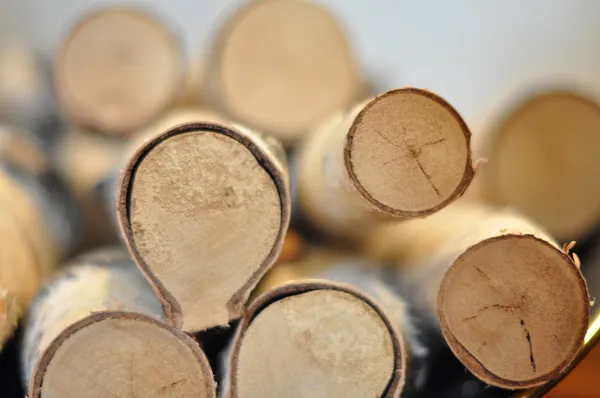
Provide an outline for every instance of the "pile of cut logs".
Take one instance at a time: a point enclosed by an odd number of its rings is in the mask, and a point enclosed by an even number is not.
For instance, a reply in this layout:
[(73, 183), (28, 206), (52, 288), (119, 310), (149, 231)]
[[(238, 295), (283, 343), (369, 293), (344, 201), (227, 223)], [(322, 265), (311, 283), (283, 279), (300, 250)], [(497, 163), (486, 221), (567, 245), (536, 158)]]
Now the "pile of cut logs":
[(549, 90), (532, 96), (473, 135), (458, 111), (441, 96), (420, 88), (398, 88), (376, 93), (361, 74), (342, 28), (326, 9), (304, 0), (257, 0), (235, 11), (218, 32), (207, 62), (187, 62), (175, 34), (155, 16), (134, 8), (110, 8), (92, 13), (75, 23), (56, 54), (49, 80), (43, 62), (25, 46), (13, 46), (0, 53), (0, 347), (23, 325), (18, 341), (24, 387), (29, 398), (140, 397), (420, 397), (431, 382), (430, 369), (442, 347), (448, 347), (466, 369), (485, 383), (512, 391), (537, 387), (565, 375), (581, 349), (589, 323), (590, 297), (571, 241), (586, 238), (600, 222), (600, 185), (595, 182), (600, 168), (600, 106), (582, 93)]

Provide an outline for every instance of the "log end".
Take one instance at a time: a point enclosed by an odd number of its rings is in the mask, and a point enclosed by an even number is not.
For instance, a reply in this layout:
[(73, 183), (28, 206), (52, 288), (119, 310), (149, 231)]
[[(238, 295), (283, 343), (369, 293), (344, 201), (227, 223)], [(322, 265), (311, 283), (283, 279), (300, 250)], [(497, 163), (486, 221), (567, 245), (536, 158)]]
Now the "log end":
[(115, 396), (174, 397), (189, 396), (211, 398), (216, 396), (214, 378), (207, 360), (197, 344), (183, 333), (150, 317), (131, 313), (115, 312), (95, 314), (77, 323), (65, 331), (49, 346), (35, 370), (29, 397), (35, 398), (43, 396), (58, 396), (67, 398)]
[(588, 324), (590, 305), (586, 284), (579, 270), (567, 255), (555, 247), (531, 235), (505, 235), (485, 240), (471, 247), (458, 258), (444, 276), (438, 295), (438, 313), (443, 334), (453, 352), (472, 373), (487, 383), (504, 388), (519, 389), (537, 386), (555, 378), (567, 369), (582, 345)]
[(91, 14), (79, 22), (72, 30), (64, 42), (58, 58), (54, 77), (57, 96), (70, 118), (83, 126), (113, 134), (129, 134), (149, 121), (174, 101), (183, 79), (183, 62), (179, 43), (169, 30), (149, 15), (136, 9), (115, 7), (102, 10)]
[(403, 217), (417, 217), (431, 214), (453, 201), (463, 193), (473, 179), (473, 172), (470, 149), (470, 131), (458, 112), (443, 99), (427, 91), (413, 88), (406, 88), (389, 91), (375, 98), (366, 104), (355, 119), (346, 138), (345, 151), (346, 168), (354, 185), (366, 200), (376, 208), (391, 215)]
[(249, 319), (245, 320), (237, 337), (230, 364), (229, 394), (233, 397), (257, 396), (264, 397), (281, 397), (295, 391), (297, 395), (308, 395), (316, 397), (345, 396), (397, 396), (403, 387), (406, 356), (398, 336), (383, 313), (371, 302), (352, 290), (330, 282), (304, 282), (285, 285), (262, 295), (249, 310)]
[(226, 25), (218, 43), (216, 66), (222, 102), (226, 112), (247, 124), (269, 131), (288, 143), (300, 137), (331, 113), (352, 103), (358, 94), (361, 82), (349, 43), (335, 18), (325, 9), (314, 2), (295, 0), (283, 2), (267, 0), (249, 3), (238, 11)]
[(170, 304), (171, 312), (166, 308), (167, 317), (187, 331), (196, 331), (223, 324), (242, 315), (242, 306), (251, 290), (277, 258), (289, 220), (289, 196), (285, 172), (249, 138), (233, 127), (211, 122), (187, 124), (177, 127), (145, 144), (131, 160), (125, 171), (119, 195), (119, 221), (128, 245), (137, 264), (149, 275), (160, 294)]
[(481, 183), (481, 193), (485, 199), (500, 205), (510, 205), (540, 224), (559, 240), (569, 240), (583, 237), (600, 223), (600, 187), (597, 183), (600, 160), (596, 150), (600, 145), (600, 105), (578, 94), (564, 91), (553, 91), (536, 95), (522, 103), (502, 120), (485, 143), (481, 155), (488, 159), (479, 179)]

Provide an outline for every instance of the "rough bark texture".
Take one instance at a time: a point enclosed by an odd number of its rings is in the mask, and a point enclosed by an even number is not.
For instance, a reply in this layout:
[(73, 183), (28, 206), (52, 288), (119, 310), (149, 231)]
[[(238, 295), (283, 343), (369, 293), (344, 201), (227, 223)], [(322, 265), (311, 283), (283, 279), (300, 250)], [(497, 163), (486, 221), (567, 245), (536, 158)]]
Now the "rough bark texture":
[(421, 217), (434, 213), (461, 196), (470, 183), (473, 176), (470, 151), (470, 132), (459, 114), (443, 99), (424, 90), (406, 88), (390, 91), (356, 106), (352, 110), (338, 114), (322, 125), (306, 140), (297, 157), (298, 200), (303, 211), (314, 224), (336, 235), (351, 238), (360, 237), (368, 229), (384, 220)]
[[(169, 130), (145, 143), (130, 160), (123, 174), (118, 194), (118, 218), (121, 229), (134, 260), (151, 281), (162, 300), (169, 321), (187, 331), (196, 331), (223, 324), (242, 315), (242, 307), (252, 289), (278, 256), (290, 217), (289, 183), (284, 158), (285, 154), (275, 140), (262, 137), (238, 126), (212, 122), (186, 123)], [(140, 167), (154, 155), (158, 156), (172, 144), (181, 139), (208, 139), (217, 146), (232, 145), (238, 155), (229, 150), (214, 160), (216, 166), (204, 165), (207, 156), (189, 158), (184, 168), (175, 167), (165, 182), (198, 174), (198, 183), (176, 183), (183, 189), (202, 189), (196, 193), (177, 193), (171, 201), (172, 189), (162, 190), (166, 206), (160, 205), (160, 211), (171, 213), (165, 220), (177, 222), (179, 209), (185, 210), (185, 237), (172, 244), (164, 240), (153, 242), (153, 231), (143, 228), (144, 218), (137, 223), (131, 221), (133, 210), (151, 196), (135, 197), (136, 184), (141, 187)], [(258, 242), (255, 234), (263, 234), (263, 230), (252, 233), (235, 226), (246, 217), (254, 217), (245, 208), (255, 206), (272, 206), (263, 192), (256, 192), (255, 198), (248, 198), (245, 191), (256, 189), (245, 180), (239, 183), (235, 182), (239, 173), (253, 172), (254, 168), (263, 173), (276, 198), (273, 210), (277, 213), (279, 221), (273, 225), (274, 239), (266, 249), (266, 242)], [(237, 236), (239, 240), (219, 249), (212, 247), (198, 253), (198, 242), (204, 244), (212, 238), (218, 248), (226, 242), (215, 242), (222, 236)], [(170, 259), (149, 266), (150, 257), (171, 251), (182, 256), (181, 261)], [(240, 264), (251, 260), (251, 251), (264, 246), (267, 251), (264, 257), (242, 270)], [(165, 280), (182, 271), (189, 275), (184, 279), (165, 285)], [(210, 291), (219, 288), (215, 298), (227, 293), (226, 302), (211, 303), (214, 297)], [(217, 268), (205, 269), (215, 256), (224, 256)], [(197, 149), (192, 142), (181, 150), (208, 150), (206, 146)], [(157, 276), (157, 268), (172, 267), (172, 271), (163, 272), (162, 277)], [(255, 166), (236, 166), (245, 158)], [(192, 299), (182, 297), (177, 291), (196, 296)], [(210, 217), (222, 217), (221, 221), (211, 221)], [(148, 180), (145, 184), (150, 187), (156, 184)], [(248, 251), (235, 254), (247, 246)], [(190, 249), (196, 253), (188, 256)], [(178, 158), (179, 154), (174, 152), (173, 157)], [(206, 185), (205, 179), (213, 181)], [(162, 167), (157, 173), (165, 172)], [(145, 242), (142, 248), (138, 242)]]
[[(95, 331), (94, 327), (106, 322), (117, 324), (122, 323), (121, 328), (134, 327), (139, 321), (151, 330), (155, 329), (178, 340), (195, 359), (189, 366), (199, 366), (202, 372), (196, 376), (197, 381), (189, 380), (168, 385), (176, 389), (176, 384), (189, 384), (200, 383), (201, 387), (186, 389), (183, 395), (177, 395), (169, 389), (160, 390), (165, 396), (192, 396), (190, 391), (204, 391), (204, 397), (214, 397), (215, 388), (208, 362), (195, 342), (187, 336), (168, 325), (159, 301), (149, 285), (136, 268), (125, 251), (120, 249), (105, 249), (80, 257), (64, 270), (38, 294), (28, 317), (21, 356), (25, 385), (31, 397), (41, 397), (42, 391), (56, 394), (57, 382), (51, 379), (63, 371), (68, 376), (72, 369), (54, 366), (53, 361), (69, 361), (69, 356), (78, 354), (62, 348), (70, 345), (74, 338)], [(78, 392), (82, 383), (90, 382), (88, 396), (102, 396), (108, 392), (121, 390), (123, 382), (129, 382), (125, 377), (114, 380), (102, 380), (108, 384), (99, 386), (87, 378), (86, 367), (93, 365), (94, 358), (79, 358), (77, 381), (73, 380), (73, 385), (77, 384)], [(156, 379), (170, 377), (169, 358), (164, 357), (165, 365), (155, 368), (146, 384), (155, 384)], [(131, 372), (136, 364), (141, 365), (146, 362), (162, 360), (149, 354), (144, 358), (135, 359), (131, 351)], [(118, 357), (121, 352), (103, 352), (94, 353), (101, 362), (112, 356)], [(148, 392), (146, 385), (133, 388), (132, 394)], [(166, 345), (174, 343), (166, 340), (161, 342)], [(132, 373), (131, 378), (141, 378)], [(95, 338), (100, 340), (102, 335)]]

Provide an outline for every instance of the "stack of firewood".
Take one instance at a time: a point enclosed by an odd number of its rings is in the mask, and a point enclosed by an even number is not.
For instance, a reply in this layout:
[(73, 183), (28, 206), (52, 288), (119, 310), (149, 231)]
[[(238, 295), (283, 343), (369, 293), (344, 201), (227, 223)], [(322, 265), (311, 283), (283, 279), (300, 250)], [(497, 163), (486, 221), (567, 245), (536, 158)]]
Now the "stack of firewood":
[[(90, 14), (73, 25), (52, 64), (53, 89), (49, 89), (44, 64), (24, 47), (0, 53), (0, 104), (4, 110), (0, 132), (0, 347), (23, 321), (23, 335), (19, 342), (24, 385), (30, 397), (214, 397), (218, 392), (230, 397), (419, 397), (434, 382), (429, 372), (445, 345), (478, 380), (510, 391), (538, 387), (561, 377), (574, 364), (589, 325), (590, 298), (572, 242), (587, 237), (600, 221), (600, 189), (595, 181), (600, 160), (600, 105), (576, 92), (552, 91), (532, 96), (473, 137), (461, 115), (445, 98), (420, 88), (399, 88), (375, 93), (361, 73), (341, 27), (328, 11), (305, 0), (257, 0), (238, 9), (219, 30), (209, 59), (186, 61), (176, 35), (156, 17), (134, 8), (110, 8)], [(72, 253), (90, 251), (69, 260)]]

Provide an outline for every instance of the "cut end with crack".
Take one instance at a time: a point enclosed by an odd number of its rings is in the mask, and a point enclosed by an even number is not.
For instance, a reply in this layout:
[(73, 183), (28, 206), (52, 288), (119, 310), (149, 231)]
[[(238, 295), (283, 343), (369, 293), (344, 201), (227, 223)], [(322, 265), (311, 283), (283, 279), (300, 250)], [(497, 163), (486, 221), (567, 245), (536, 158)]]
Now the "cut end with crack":
[(557, 91), (538, 95), (519, 105), (497, 128), (483, 154), (489, 161), (482, 171), (482, 186), (486, 198), (500, 205), (511, 205), (546, 228), (557, 239), (568, 240), (582, 237), (591, 231), (600, 221), (600, 186), (597, 182), (600, 159), (596, 150), (600, 145), (600, 106), (592, 101), (575, 93)]
[(312, 2), (300, 0), (284, 1), (264, 0), (250, 3), (233, 16), (226, 26), (219, 43), (218, 64), (218, 75), (222, 98), (226, 111), (245, 123), (271, 132), (287, 142), (297, 139), (333, 112), (350, 104), (358, 93), (360, 82), (357, 68), (348, 42), (337, 21), (326, 9)]
[(129, 246), (138, 265), (148, 274), (159, 291), (171, 306), (165, 311), (170, 320), (180, 318), (184, 331), (196, 331), (223, 324), (242, 315), (242, 303), (262, 274), (267, 271), (278, 255), (289, 220), (289, 197), (283, 169), (245, 135), (238, 130), (222, 124), (207, 122), (187, 124), (177, 127), (147, 143), (132, 159), (126, 170), (120, 191), (119, 219)]
[(470, 149), (470, 131), (460, 115), (445, 100), (425, 90), (407, 88), (389, 91), (368, 102), (355, 119), (346, 138), (345, 155), (346, 168), (354, 185), (365, 198), (377, 208), (389, 214), (405, 217), (416, 217), (430, 214), (440, 209), (461, 195), (470, 183), (473, 176)]
[(447, 272), (440, 287), (438, 298), (438, 313), (443, 333), (453, 352), (470, 371), (485, 382), (504, 388), (514, 389), (527, 388), (540, 385), (558, 376), (571, 363), (582, 344), (587, 327), (590, 307), (586, 284), (579, 270), (567, 255), (548, 243), (531, 235), (506, 235), (485, 240), (470, 248), (459, 257)]
[(216, 394), (213, 376), (207, 360), (197, 344), (189, 337), (167, 325), (142, 315), (105, 313), (91, 317), (79, 323), (71, 330), (63, 332), (44, 355), (36, 371), (30, 396), (36, 398), (43, 396), (58, 396), (66, 398), (120, 396), (159, 397), (179, 397), (188, 396), (214, 398)]
[(322, 286), (318, 289), (306, 288), (306, 284), (297, 283), (287, 285), (269, 292), (256, 301), (264, 301), (264, 296), (275, 295), (275, 299), (263, 304), (257, 314), (251, 307), (249, 324), (245, 324), (237, 338), (231, 368), (230, 392), (232, 397), (263, 397), (300, 396), (324, 397), (341, 396), (359, 396), (380, 397), (401, 390), (404, 377), (404, 362), (400, 359), (403, 354), (397, 335), (389, 328), (389, 322), (381, 312), (357, 295), (343, 290)]
[(62, 46), (55, 71), (56, 90), (61, 103), (71, 118), (83, 125), (108, 133), (127, 134), (143, 125), (174, 101), (177, 89), (182, 80), (183, 64), (179, 43), (169, 30), (144, 12), (131, 8), (116, 7), (103, 10), (89, 15), (74, 27)]

